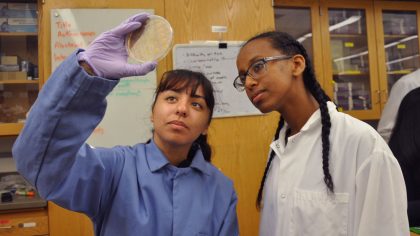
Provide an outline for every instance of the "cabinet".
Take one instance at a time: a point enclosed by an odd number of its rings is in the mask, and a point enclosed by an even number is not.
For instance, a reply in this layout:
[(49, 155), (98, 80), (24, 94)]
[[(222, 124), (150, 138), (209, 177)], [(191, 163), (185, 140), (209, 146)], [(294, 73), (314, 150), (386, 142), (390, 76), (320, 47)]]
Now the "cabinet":
[[(7, 172), (16, 172), (11, 156), (11, 148), (14, 141), (22, 128), (26, 118), (26, 114), (37, 97), (42, 82), (38, 75), (38, 67), (39, 63), (38, 56), (38, 5), (36, 0), (9, 0), (0, 2), (0, 166), (0, 174)], [(13, 202), (2, 203), (0, 213), (0, 236), (7, 236), (48, 235), (49, 230), (48, 223), (48, 214), (47, 209), (43, 207), (46, 203), (40, 199), (36, 201), (34, 197), (19, 197), (19, 200), (13, 196)]]
[(0, 2), (0, 19), (1, 25), (0, 30), (0, 53), (1, 57), (0, 66), (0, 135), (17, 135), (23, 126), (26, 114), (36, 98), (41, 85), (38, 73), (38, 60), (37, 5), (36, 1), (15, 1), (12, 0)]
[(388, 94), (394, 84), (398, 79), (420, 67), (419, 47), (420, 43), (419, 35), (420, 17), (420, 3), (379, 2), (375, 2), (375, 22), (380, 22), (380, 27), (377, 28), (378, 35), (377, 40), (377, 47), (383, 50), (378, 50), (379, 66), (379, 71), (380, 85), (382, 98), (381, 101), (382, 108), (387, 100)]
[[(291, 1), (274, 1), (276, 29), (290, 33), (303, 43), (313, 57), (317, 77), (327, 93), (340, 109), (360, 119), (369, 120), (379, 119), (390, 89), (396, 80), (420, 67), (419, 62), (418, 16), (420, 15), (420, 4), (415, 2), (367, 1), (319, 0)], [(304, 18), (307, 24), (290, 24), (290, 22), (300, 22)], [(301, 11), (311, 12), (303, 17)]]
[(0, 236), (35, 236), (48, 235), (48, 218), (47, 211), (42, 209), (36, 209), (31, 211), (19, 212), (14, 212), (0, 213)]

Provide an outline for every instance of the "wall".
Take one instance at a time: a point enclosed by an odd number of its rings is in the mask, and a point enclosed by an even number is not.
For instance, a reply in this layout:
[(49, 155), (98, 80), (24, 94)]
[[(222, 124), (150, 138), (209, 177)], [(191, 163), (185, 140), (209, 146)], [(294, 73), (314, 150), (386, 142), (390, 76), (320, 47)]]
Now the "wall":
[[(259, 32), (274, 28), (274, 15), (271, 0), (153, 0), (127, 0), (123, 1), (115, 0), (75, 0), (69, 1), (49, 0), (44, 3), (40, 1), (40, 36), (39, 45), (41, 54), (40, 73), (45, 80), (51, 74), (50, 23), (50, 9), (61, 8), (154, 8), (157, 15), (161, 15), (168, 19), (174, 29), (175, 43), (187, 43), (191, 40), (217, 40), (219, 35), (211, 32), (211, 25), (224, 25), (228, 27), (228, 32), (223, 35), (223, 40), (245, 40)], [(268, 146), (274, 133), (278, 115), (272, 114), (264, 116), (222, 118), (213, 120), (209, 132), (209, 139), (214, 151), (213, 163), (234, 181), (239, 200), (238, 207), (238, 212), (241, 235), (257, 236), (259, 217), (255, 205), (256, 195), (265, 164), (268, 151)], [(49, 204), (50, 236), (83, 235), (92, 235), (91, 226), (87, 219), (77, 214), (66, 211), (53, 204)], [(158, 79), (165, 70), (172, 69), (171, 53), (167, 58), (159, 63), (158, 70)]]

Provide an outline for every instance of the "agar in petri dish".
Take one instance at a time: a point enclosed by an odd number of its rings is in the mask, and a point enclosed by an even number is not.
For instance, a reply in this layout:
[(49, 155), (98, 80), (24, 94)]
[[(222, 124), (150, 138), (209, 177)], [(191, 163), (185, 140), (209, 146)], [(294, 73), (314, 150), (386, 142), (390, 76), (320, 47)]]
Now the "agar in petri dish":
[(136, 30), (127, 35), (126, 42), (126, 48), (128, 53), (130, 57), (137, 61), (141, 63), (149, 61), (158, 61), (167, 55), (172, 45), (173, 35), (173, 31), (171, 26), (168, 21), (164, 18), (156, 15), (150, 15), (146, 23)]

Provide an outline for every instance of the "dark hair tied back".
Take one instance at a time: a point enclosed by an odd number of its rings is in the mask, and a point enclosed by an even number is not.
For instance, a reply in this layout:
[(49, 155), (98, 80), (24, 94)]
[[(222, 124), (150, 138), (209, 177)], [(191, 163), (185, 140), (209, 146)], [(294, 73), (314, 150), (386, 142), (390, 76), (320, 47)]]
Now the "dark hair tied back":
[[(157, 98), (160, 93), (168, 90), (179, 91), (188, 90), (191, 96), (196, 95), (197, 89), (201, 86), (204, 94), (204, 98), (207, 106), (210, 112), (209, 116), (208, 123), (210, 123), (212, 117), (215, 104), (214, 92), (213, 87), (210, 80), (205, 77), (205, 75), (199, 72), (181, 69), (178, 69), (165, 72), (157, 88), (156, 88), (154, 100), (152, 105), (152, 109), (154, 108)], [(211, 155), (212, 153), (210, 145), (207, 142), (207, 135), (201, 134), (195, 141), (191, 148), (189, 153), (187, 159), (194, 156), (196, 151), (200, 148), (206, 161), (211, 162)]]

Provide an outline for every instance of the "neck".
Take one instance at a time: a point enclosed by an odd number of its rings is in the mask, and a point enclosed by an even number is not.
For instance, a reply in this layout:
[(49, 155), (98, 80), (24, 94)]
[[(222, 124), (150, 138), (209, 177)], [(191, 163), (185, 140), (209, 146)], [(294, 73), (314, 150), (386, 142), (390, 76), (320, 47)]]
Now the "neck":
[(312, 115), (319, 107), (318, 103), (315, 99), (310, 93), (309, 91), (305, 90), (303, 95), (299, 99), (295, 99), (296, 102), (290, 103), (290, 105), (285, 108), (281, 113), (291, 130), (290, 135), (293, 135), (299, 132), (301, 129)]
[(169, 144), (167, 143), (163, 144), (160, 140), (155, 138), (154, 141), (156, 145), (162, 152), (167, 159), (172, 165), (177, 166), (183, 161), (187, 159), (188, 153), (191, 147), (191, 144), (180, 146), (181, 145)]

